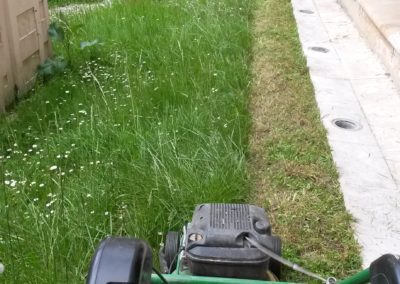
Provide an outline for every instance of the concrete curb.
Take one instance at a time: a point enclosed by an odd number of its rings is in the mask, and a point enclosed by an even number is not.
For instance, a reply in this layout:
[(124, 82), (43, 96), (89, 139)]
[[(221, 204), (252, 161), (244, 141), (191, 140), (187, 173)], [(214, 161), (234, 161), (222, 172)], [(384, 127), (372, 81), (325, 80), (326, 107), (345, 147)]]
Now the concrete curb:
[(338, 0), (338, 2), (352, 19), (360, 31), (367, 40), (371, 48), (381, 59), (390, 73), (398, 88), (400, 89), (400, 1), (376, 0)]

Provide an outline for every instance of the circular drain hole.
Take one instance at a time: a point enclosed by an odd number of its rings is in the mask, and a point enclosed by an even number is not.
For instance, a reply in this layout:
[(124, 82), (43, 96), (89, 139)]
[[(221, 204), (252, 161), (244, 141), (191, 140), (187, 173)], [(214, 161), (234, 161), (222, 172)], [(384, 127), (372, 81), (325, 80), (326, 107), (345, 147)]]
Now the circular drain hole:
[(329, 51), (329, 49), (323, 47), (319, 47), (315, 46), (316, 47), (310, 47), (310, 49), (317, 52), (328, 53)]
[(307, 14), (314, 14), (314, 12), (310, 10), (299, 10), (299, 12)]
[(361, 129), (362, 127), (360, 124), (354, 121), (347, 119), (336, 119), (332, 121), (334, 125), (342, 129), (355, 131)]

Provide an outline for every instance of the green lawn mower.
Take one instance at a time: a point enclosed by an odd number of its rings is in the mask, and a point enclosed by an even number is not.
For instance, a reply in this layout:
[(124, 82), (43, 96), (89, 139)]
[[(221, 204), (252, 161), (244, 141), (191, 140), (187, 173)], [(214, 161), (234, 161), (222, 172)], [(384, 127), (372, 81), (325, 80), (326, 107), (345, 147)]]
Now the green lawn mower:
[(131, 238), (111, 237), (102, 241), (94, 255), (87, 279), (87, 284), (175, 284), (179, 283), (196, 284), (247, 284), (288, 283), (279, 281), (281, 270), (281, 265), (285, 265), (318, 280), (323, 283), (358, 284), (368, 283), (377, 284), (400, 284), (400, 260), (392, 254), (384, 255), (372, 263), (369, 268), (343, 280), (337, 280), (333, 277), (325, 278), (311, 272), (281, 257), (281, 241), (279, 237), (272, 235), (271, 226), (265, 213), (264, 209), (251, 205), (241, 204), (201, 204), (196, 207), (191, 222), (184, 226), (182, 233), (172, 232), (167, 233), (164, 246), (159, 250), (159, 259), (161, 272), (154, 268), (152, 260), (152, 250), (145, 241)]

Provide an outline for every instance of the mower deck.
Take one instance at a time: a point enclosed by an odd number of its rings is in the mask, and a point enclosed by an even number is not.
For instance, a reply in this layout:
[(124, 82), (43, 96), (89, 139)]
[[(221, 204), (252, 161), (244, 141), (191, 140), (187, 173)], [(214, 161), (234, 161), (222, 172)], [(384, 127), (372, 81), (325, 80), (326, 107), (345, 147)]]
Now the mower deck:
[[(177, 274), (163, 274), (163, 276), (168, 283), (169, 284), (187, 283), (188, 284), (275, 284), (273, 283), (280, 284), (296, 284), (289, 282), (274, 282), (259, 280), (253, 280), (233, 278), (210, 277), (198, 276), (187, 275)], [(157, 275), (153, 274), (151, 278), (151, 284), (164, 284), (163, 280)]]

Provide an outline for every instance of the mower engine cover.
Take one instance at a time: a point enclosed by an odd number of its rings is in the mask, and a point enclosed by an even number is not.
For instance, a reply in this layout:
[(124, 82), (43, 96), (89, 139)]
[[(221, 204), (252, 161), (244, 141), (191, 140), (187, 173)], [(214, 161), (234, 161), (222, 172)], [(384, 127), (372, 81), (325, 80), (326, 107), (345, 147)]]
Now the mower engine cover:
[(266, 279), (266, 272), (269, 267), (270, 258), (256, 248), (252, 247), (244, 238), (247, 237), (254, 239), (264, 246), (280, 255), (280, 239), (271, 235), (271, 227), (265, 213), (264, 209), (252, 205), (242, 204), (203, 204), (197, 206), (192, 218), (192, 222), (188, 224), (186, 237), (185, 252), (185, 256), (188, 267), (193, 275), (225, 277), (234, 278), (258, 279), (262, 280)]

